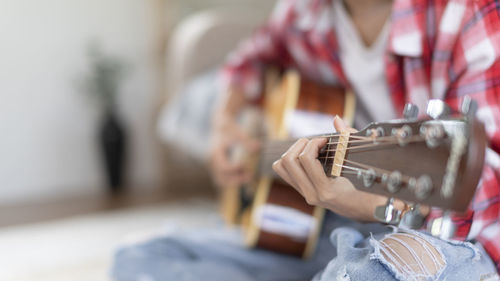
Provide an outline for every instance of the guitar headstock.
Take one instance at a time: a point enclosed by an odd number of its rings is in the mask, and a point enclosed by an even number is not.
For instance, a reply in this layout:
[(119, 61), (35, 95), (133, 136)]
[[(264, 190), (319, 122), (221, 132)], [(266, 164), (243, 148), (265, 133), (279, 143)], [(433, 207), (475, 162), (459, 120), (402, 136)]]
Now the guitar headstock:
[(485, 132), (482, 124), (474, 118), (476, 105), (469, 99), (465, 99), (461, 112), (452, 112), (446, 104), (439, 100), (431, 100), (427, 106), (427, 117), (417, 119), (418, 110), (415, 106), (407, 105), (404, 113), (405, 119), (394, 120), (387, 122), (373, 123), (356, 133), (331, 137), (323, 157), (327, 173), (347, 177), (357, 189), (400, 199), (409, 202), (439, 207), (443, 209), (461, 211), (466, 209), (473, 195), (482, 171), (486, 142)]

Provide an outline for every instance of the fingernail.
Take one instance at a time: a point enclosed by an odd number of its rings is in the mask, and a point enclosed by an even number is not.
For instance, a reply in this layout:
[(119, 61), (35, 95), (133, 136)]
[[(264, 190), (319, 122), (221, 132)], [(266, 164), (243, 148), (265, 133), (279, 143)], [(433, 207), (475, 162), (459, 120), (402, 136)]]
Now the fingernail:
[(337, 115), (336, 116), (334, 122), (334, 124), (337, 130), (343, 130), (347, 129), (346, 125), (345, 124), (341, 118)]

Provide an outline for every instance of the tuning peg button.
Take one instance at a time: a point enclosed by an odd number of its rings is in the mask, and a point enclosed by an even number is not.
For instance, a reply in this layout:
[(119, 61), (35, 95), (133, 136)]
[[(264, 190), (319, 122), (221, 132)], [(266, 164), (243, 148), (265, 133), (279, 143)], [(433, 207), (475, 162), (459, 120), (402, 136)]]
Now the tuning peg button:
[(403, 112), (403, 116), (404, 118), (409, 120), (416, 119), (418, 116), (419, 109), (418, 106), (415, 105), (410, 103), (407, 103), (404, 108)]
[(444, 240), (448, 240), (452, 238), (456, 233), (457, 229), (456, 225), (452, 222), (451, 215), (449, 211), (445, 211), (445, 212), (442, 217), (439, 217), (429, 221), (428, 226), (428, 230), (433, 236), (438, 237)]
[(478, 106), (476, 101), (475, 101), (468, 96), (465, 96), (462, 102), (461, 107), (461, 112), (466, 116), (469, 118), (473, 118), (475, 115), (477, 111)]
[(421, 175), (417, 180), (414, 191), (415, 193), (416, 198), (420, 200), (423, 200), (429, 197), (432, 192), (433, 188), (432, 179), (427, 175)]
[(381, 206), (377, 206), (374, 213), (374, 217), (381, 222), (389, 224), (393, 224), (395, 225), (399, 223), (401, 218), (401, 211), (395, 208), (394, 204), (394, 200), (393, 198), (389, 198), (386, 203), (386, 204)]
[(404, 227), (412, 229), (417, 229), (421, 228), (424, 224), (425, 220), (425, 216), (422, 213), (418, 204), (411, 204), (407, 207), (410, 209), (403, 214), (402, 215), (401, 220), (399, 226), (400, 227)]
[(428, 115), (434, 119), (442, 119), (447, 117), (450, 115), (451, 111), (450, 107), (444, 102), (441, 100), (435, 99), (431, 99), (428, 103), (426, 111), (427, 115)]
[(387, 184), (387, 188), (389, 192), (394, 193), (398, 192), (401, 188), (402, 184), (402, 176), (401, 172), (397, 171), (393, 171), (389, 176)]
[(369, 170), (364, 171), (362, 175), (362, 177), (363, 183), (366, 188), (370, 188), (373, 184), (375, 181), (377, 177), (375, 170), (371, 169), (367, 169)]
[(434, 148), (440, 145), (443, 140), (445, 139), (446, 135), (446, 133), (442, 124), (434, 123), (436, 124), (425, 124), (420, 127), (420, 135), (425, 138), (426, 143), (429, 148)]

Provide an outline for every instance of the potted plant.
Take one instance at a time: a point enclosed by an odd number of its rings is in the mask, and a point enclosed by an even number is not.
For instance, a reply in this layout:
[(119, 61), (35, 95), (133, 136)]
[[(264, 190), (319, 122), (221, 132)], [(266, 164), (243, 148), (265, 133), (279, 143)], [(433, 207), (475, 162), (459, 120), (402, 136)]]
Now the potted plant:
[(124, 75), (124, 64), (117, 58), (104, 54), (98, 46), (94, 45), (89, 48), (90, 71), (86, 79), (85, 83), (88, 93), (92, 95), (98, 103), (102, 112), (99, 127), (98, 135), (101, 157), (106, 173), (109, 190), (113, 193), (117, 193), (123, 190), (123, 173), (125, 164), (126, 138), (125, 129), (122, 122), (121, 122), (117, 106), (117, 101), (119, 93), (119, 87)]

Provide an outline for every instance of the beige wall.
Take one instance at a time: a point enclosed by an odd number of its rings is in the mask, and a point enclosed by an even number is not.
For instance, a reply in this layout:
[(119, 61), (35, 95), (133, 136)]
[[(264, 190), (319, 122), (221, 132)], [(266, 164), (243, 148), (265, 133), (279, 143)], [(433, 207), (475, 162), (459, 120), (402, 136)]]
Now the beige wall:
[(122, 89), (120, 104), (128, 129), (130, 149), (129, 160), (129, 184), (135, 187), (150, 187), (162, 184), (165, 173), (163, 165), (162, 145), (158, 143), (155, 128), (158, 110), (165, 91), (164, 52), (169, 32), (180, 19), (195, 11), (215, 6), (232, 5), (243, 5), (268, 11), (275, 1), (261, 0), (45, 0), (0, 0), (0, 117), (0, 204), (91, 193), (102, 192), (104, 182), (95, 143), (96, 125), (99, 118), (98, 110), (81, 91), (78, 84), (87, 68), (86, 47), (91, 40), (98, 39), (107, 51), (124, 58), (131, 68)]
[(160, 145), (155, 141), (154, 122), (158, 99), (162, 91), (162, 79), (165, 11), (164, 2), (157, 0), (0, 0), (0, 32), (1, 38), (0, 63), (0, 204), (52, 197), (57, 197), (101, 191), (103, 182), (95, 145), (96, 124), (100, 114), (94, 105), (79, 89), (79, 82), (86, 69), (86, 47), (91, 40), (98, 39), (107, 51), (122, 57), (131, 67), (122, 89), (120, 105), (129, 130), (130, 154), (129, 160), (130, 183), (134, 186), (150, 186), (160, 183), (162, 174), (159, 156)]
[(272, 9), (276, 0), (202, 0), (204, 1), (196, 0), (166, 0), (166, 12), (167, 22), (171, 27), (176, 23), (182, 18), (186, 16), (195, 11), (213, 7), (232, 6), (241, 6), (248, 7), (261, 10), (266, 12)]

